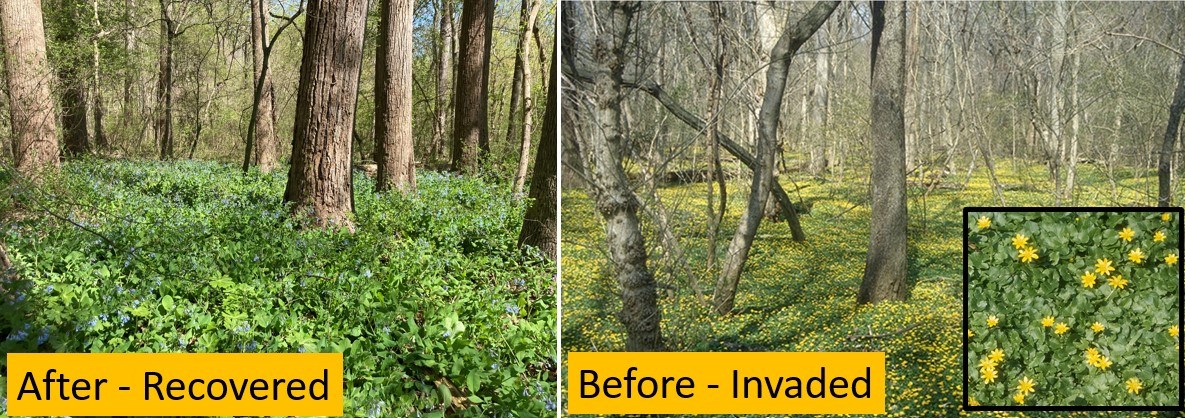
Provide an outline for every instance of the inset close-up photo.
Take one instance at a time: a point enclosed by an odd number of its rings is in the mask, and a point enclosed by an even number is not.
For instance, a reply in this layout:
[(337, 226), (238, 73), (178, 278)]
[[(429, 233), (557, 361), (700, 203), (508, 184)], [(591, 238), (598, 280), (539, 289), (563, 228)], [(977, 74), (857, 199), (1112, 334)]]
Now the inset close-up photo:
[(1151, 210), (1112, 212), (1055, 211), (967, 211), (966, 286), (966, 373), (968, 406), (1101, 407), (1176, 407), (1180, 405), (1181, 325), (1181, 211), (1164, 212)]

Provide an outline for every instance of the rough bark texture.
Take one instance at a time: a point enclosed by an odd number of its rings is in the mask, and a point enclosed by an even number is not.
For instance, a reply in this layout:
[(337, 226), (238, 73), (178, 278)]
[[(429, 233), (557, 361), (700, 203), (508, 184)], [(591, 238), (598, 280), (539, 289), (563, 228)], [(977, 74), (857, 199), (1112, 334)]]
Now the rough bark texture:
[(453, 0), (440, 0), (440, 7), (437, 18), (440, 36), (436, 45), (437, 62), (436, 73), (435, 122), (429, 153), (429, 159), (434, 165), (438, 160), (446, 137), (450, 137), (447, 115), (448, 115), (449, 93), (451, 88), (453, 71), (452, 64), (454, 36), (453, 31)]
[(1168, 119), (1159, 156), (1158, 171), (1158, 205), (1164, 207), (1172, 206), (1172, 193), (1171, 186), (1172, 160), (1175, 143), (1181, 123), (1182, 114), (1185, 110), (1185, 56), (1182, 56), (1174, 95), (1170, 105)]
[(904, 71), (905, 7), (903, 2), (873, 2), (872, 78), (870, 87), (872, 96), (870, 133), (873, 150), (871, 196), (871, 234), (864, 275), (857, 297), (858, 304), (873, 303), (888, 300), (903, 300), (907, 294), (906, 282), (907, 266), (907, 209), (905, 171), (904, 97), (905, 75)]
[(593, 125), (584, 136), (577, 136), (584, 161), (584, 167), (596, 208), (605, 221), (607, 246), (621, 293), (622, 308), (617, 316), (627, 333), (625, 347), (627, 351), (662, 351), (665, 347), (661, 331), (661, 312), (657, 303), (656, 282), (648, 269), (645, 243), (637, 213), (640, 203), (627, 181), (622, 164), (622, 143), (627, 134), (622, 131), (622, 74), (627, 64), (626, 45), (631, 43), (633, 20), (641, 7), (638, 2), (614, 2), (610, 3), (589, 3), (586, 8), (603, 8), (608, 19), (602, 22), (604, 32), (595, 36), (592, 57), (589, 64), (593, 69), (592, 83), (588, 86), (593, 100), (589, 110)]
[(532, 202), (526, 213), (518, 241), (519, 247), (531, 246), (539, 248), (543, 255), (554, 261), (558, 258), (558, 229), (557, 208), (558, 200), (557, 187), (557, 107), (559, 98), (556, 91), (557, 79), (556, 59), (552, 60), (547, 101), (542, 129), (543, 129), (535, 160), (529, 195)]
[(35, 179), (42, 170), (58, 168), (59, 164), (59, 151), (56, 133), (55, 116), (50, 90), (51, 75), (46, 55), (46, 42), (40, 0), (5, 0), (0, 2), (0, 33), (4, 42), (4, 61), (12, 137), (13, 155), (17, 172)]
[(758, 128), (757, 159), (746, 210), (730, 243), (714, 293), (713, 300), (717, 314), (729, 314), (734, 307), (737, 285), (758, 227), (774, 182), (773, 172), (775, 164), (778, 125), (780, 120), (781, 108), (791, 60), (797, 51), (818, 29), (838, 6), (838, 2), (819, 2), (797, 22), (787, 20), (781, 36), (773, 47), (766, 77), (765, 93), (759, 113)]
[(381, 0), (379, 36), (376, 59), (375, 106), (375, 160), (377, 164), (376, 190), (381, 191), (397, 189), (403, 192), (415, 191), (416, 186), (414, 152), (414, 141), (412, 135), (412, 62), (413, 58), (412, 41), (412, 21), (414, 13), (414, 2), (410, 0)]
[(456, 87), (454, 91), (454, 106), (455, 110), (452, 149), (452, 171), (470, 174), (476, 173), (480, 163), (489, 147), (488, 116), (488, 90), (489, 58), (492, 36), (494, 5), (493, 0), (466, 0), (463, 5), (456, 77)]
[(324, 0), (313, 0), (308, 3), (306, 27), (296, 106), (292, 160), (284, 200), (293, 203), (293, 213), (298, 216), (309, 216), (316, 226), (353, 228), (352, 214), (353, 210), (351, 174), (351, 141), (366, 15), (366, 2), (351, 2)]
[(278, 158), (277, 153), (278, 144), (275, 129), (274, 90), (267, 66), (264, 61), (265, 49), (267, 48), (268, 36), (267, 21), (269, 17), (268, 0), (251, 0), (251, 25), (253, 72), (253, 85), (261, 84), (259, 91), (260, 95), (255, 113), (255, 122), (253, 144), (255, 162), (260, 171), (266, 173), (271, 171), (276, 167)]
[[(92, 72), (91, 76), (92, 106), (94, 118), (94, 145), (100, 150), (105, 150), (111, 148), (104, 130), (103, 120), (104, 116), (104, 105), (102, 93), (101, 78), (101, 51), (99, 41), (101, 35), (96, 35), (92, 40), (91, 44), (92, 48)], [(92, 6), (92, 24), (101, 34), (104, 30), (99, 17), (99, 0), (93, 0), (91, 4)]]
[[(516, 63), (521, 63), (521, 72), (518, 85), (522, 103), (522, 107), (518, 122), (520, 128), (520, 157), (513, 185), (513, 194), (521, 197), (530, 159), (531, 137), (533, 133), (533, 123), (534, 101), (532, 93), (532, 72), (530, 62), (530, 52), (529, 37), (531, 33), (535, 31), (535, 21), (539, 11), (540, 2), (535, 0), (523, 0), (524, 9), (523, 26), (516, 59)], [(508, 133), (508, 143), (513, 140), (512, 136)], [(508, 125), (508, 132), (512, 129)], [(515, 109), (513, 103), (511, 109)]]

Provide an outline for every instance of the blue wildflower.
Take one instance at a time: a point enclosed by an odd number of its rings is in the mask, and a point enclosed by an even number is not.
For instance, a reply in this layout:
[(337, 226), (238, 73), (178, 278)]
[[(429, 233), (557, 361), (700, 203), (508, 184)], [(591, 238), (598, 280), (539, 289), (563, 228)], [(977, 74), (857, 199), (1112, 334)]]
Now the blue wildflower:
[(45, 291), (47, 293), (52, 293), (54, 289), (54, 286), (51, 284), (46, 286)]
[(513, 304), (507, 304), (505, 308), (506, 312), (513, 315), (517, 315), (520, 311), (520, 309), (517, 305)]
[(370, 278), (372, 277), (372, 273), (370, 269), (368, 267), (363, 273), (363, 274), (366, 278)]
[(11, 335), (9, 338), (10, 341), (22, 341), (28, 336), (27, 332), (26, 332), (22, 330), (20, 331), (15, 332), (17, 333)]
[(447, 331), (446, 331), (441, 335), (446, 338), (447, 338), (451, 336), (451, 332)]
[(38, 336), (37, 345), (41, 345), (45, 344), (48, 340), (50, 335), (49, 336), (49, 332), (47, 328), (42, 328)]

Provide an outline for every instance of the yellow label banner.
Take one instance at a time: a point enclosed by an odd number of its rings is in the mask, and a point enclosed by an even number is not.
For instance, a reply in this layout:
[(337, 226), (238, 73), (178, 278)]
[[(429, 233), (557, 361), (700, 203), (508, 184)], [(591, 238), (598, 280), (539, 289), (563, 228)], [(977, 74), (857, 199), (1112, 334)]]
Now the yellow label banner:
[(672, 352), (654, 353), (620, 352), (607, 353), (573, 352), (568, 354), (567, 390), (568, 412), (572, 414), (883, 414), (885, 410), (885, 354), (881, 352), (786, 352), (686, 353)]
[(271, 415), (298, 416), (340, 416), (343, 410), (343, 359), (341, 353), (222, 354), (172, 353), (8, 353), (7, 397), (9, 415), (142, 416), (176, 415), (187, 416)]

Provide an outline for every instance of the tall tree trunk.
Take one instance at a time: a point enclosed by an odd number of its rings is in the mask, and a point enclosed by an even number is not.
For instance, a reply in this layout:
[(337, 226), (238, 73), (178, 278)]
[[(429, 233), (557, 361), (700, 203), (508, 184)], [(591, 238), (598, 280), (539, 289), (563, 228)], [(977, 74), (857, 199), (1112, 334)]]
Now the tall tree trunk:
[(57, 65), (57, 74), (61, 88), (61, 124), (63, 132), (64, 151), (66, 156), (79, 156), (89, 152), (86, 90), (87, 78), (79, 61), (80, 56), (77, 52), (80, 46), (78, 29), (81, 22), (78, 15), (79, 8), (73, 4), (58, 4), (62, 25), (58, 30), (54, 31), (56, 43), (63, 46), (67, 51)]
[(55, 112), (50, 91), (52, 77), (46, 55), (46, 41), (40, 0), (5, 0), (0, 2), (0, 34), (4, 42), (4, 63), (14, 160), (17, 171), (27, 177), (36, 178), (45, 170), (56, 169), (59, 165), (59, 153), (55, 121)]
[(160, 0), (161, 16), (160, 24), (161, 36), (161, 41), (159, 54), (157, 104), (155, 133), (160, 153), (160, 160), (167, 160), (172, 159), (174, 155), (173, 120), (173, 100), (175, 96), (175, 84), (173, 80), (173, 43), (175, 36), (176, 22), (170, 19), (171, 0)]
[(292, 202), (293, 215), (308, 216), (314, 225), (353, 229), (353, 203), (350, 165), (353, 125), (367, 9), (367, 2), (312, 0), (308, 5), (303, 54), (298, 87), (294, 128), (292, 162), (283, 201)]
[(412, 68), (413, 52), (412, 48), (414, 4), (413, 0), (381, 0), (379, 35), (376, 60), (375, 103), (375, 159), (377, 166), (376, 191), (384, 191), (394, 188), (406, 193), (416, 189), (414, 151), (414, 141), (412, 135)]
[(873, 149), (871, 196), (871, 233), (864, 274), (857, 298), (859, 304), (880, 302), (886, 300), (903, 300), (907, 294), (906, 282), (907, 268), (907, 228), (908, 224), (905, 173), (904, 93), (905, 79), (905, 2), (874, 2), (872, 8), (872, 78), (870, 86), (872, 95), (870, 131)]
[(829, 163), (827, 158), (828, 146), (827, 130), (828, 98), (828, 78), (830, 70), (829, 50), (827, 43), (825, 27), (821, 27), (815, 38), (818, 49), (815, 53), (815, 72), (814, 83), (810, 94), (813, 100), (810, 113), (813, 137), (808, 146), (810, 155), (808, 167), (808, 172), (816, 176), (822, 175), (827, 171)]
[(253, 71), (253, 86), (259, 85), (259, 96), (255, 110), (255, 117), (254, 136), (249, 146), (253, 147), (255, 163), (261, 172), (268, 173), (276, 167), (278, 159), (277, 152), (278, 142), (275, 131), (274, 89), (269, 75), (270, 71), (264, 57), (270, 47), (268, 43), (268, 33), (267, 22), (269, 18), (268, 0), (251, 0), (251, 31)]
[(520, 7), (520, 15), (518, 33), (517, 31), (518, 39), (516, 43), (516, 48), (512, 79), (510, 87), (511, 93), (510, 104), (508, 108), (505, 139), (505, 143), (512, 143), (516, 137), (514, 134), (518, 123), (517, 115), (521, 107), (523, 69), (524, 63), (522, 54), (527, 34), (524, 30), (530, 9), (529, 0), (522, 0)]
[(1158, 205), (1163, 207), (1172, 206), (1172, 190), (1170, 177), (1172, 170), (1172, 159), (1175, 142), (1178, 135), (1182, 119), (1182, 114), (1185, 110), (1185, 56), (1182, 56), (1175, 90), (1172, 101), (1169, 107), (1169, 114), (1161, 146), (1158, 165)]
[[(92, 40), (92, 78), (91, 82), (94, 122), (94, 143), (101, 150), (107, 150), (110, 146), (103, 127), (104, 107), (100, 74), (101, 72), (100, 35), (96, 34)], [(95, 27), (95, 31), (99, 33), (103, 33), (102, 23), (99, 18), (99, 4), (98, 0), (92, 0), (92, 23)]]
[(463, 5), (454, 102), (455, 111), (452, 150), (452, 171), (470, 174), (475, 174), (489, 149), (488, 112), (488, 81), (492, 36), (494, 5), (494, 0), (466, 0)]
[(607, 9), (608, 18), (602, 25), (606, 33), (595, 35), (592, 60), (593, 74), (590, 88), (593, 100), (590, 107), (593, 126), (588, 130), (588, 134), (575, 138), (582, 153), (591, 194), (606, 225), (606, 241), (621, 291), (622, 309), (617, 315), (627, 333), (625, 351), (662, 351), (665, 347), (661, 331), (661, 312), (658, 306), (655, 280), (648, 269), (645, 242), (637, 213), (640, 203), (627, 181), (622, 164), (623, 160), (622, 143), (627, 133), (623, 132), (621, 106), (623, 99), (622, 76), (627, 63), (626, 45), (631, 45), (633, 21), (642, 6), (639, 2), (615, 2), (611, 3), (586, 3), (585, 7)]
[(777, 133), (780, 119), (781, 107), (791, 61), (797, 51), (827, 19), (838, 5), (838, 1), (817, 3), (797, 22), (787, 19), (781, 35), (771, 52), (770, 64), (767, 71), (764, 97), (759, 113), (759, 128), (756, 164), (746, 209), (729, 246), (713, 297), (716, 312), (720, 314), (730, 313), (734, 306), (738, 282), (759, 224), (774, 181), (773, 171), (776, 160)]
[[(717, 255), (719, 228), (727, 209), (727, 183), (724, 176), (720, 154), (720, 132), (722, 125), (722, 109), (721, 105), (725, 70), (725, 56), (729, 48), (723, 27), (724, 14), (720, 3), (711, 3), (711, 10), (714, 23), (715, 53), (712, 78), (709, 85), (709, 122), (707, 133), (713, 176), (720, 190), (719, 207), (714, 209), (714, 186), (711, 181), (707, 181), (708, 236), (706, 270), (708, 275), (714, 274)], [(697, 285), (692, 288), (698, 292), (699, 287)]]
[(546, 105), (540, 141), (535, 159), (529, 194), (531, 205), (525, 214), (522, 228), (517, 242), (520, 248), (531, 246), (538, 248), (543, 255), (554, 262), (558, 257), (558, 223), (557, 214), (558, 194), (557, 171), (557, 109), (559, 98), (557, 92), (557, 73), (558, 51), (554, 51), (551, 65)]
[(1064, 188), (1062, 194), (1064, 199), (1072, 204), (1073, 202), (1077, 163), (1079, 148), (1079, 137), (1082, 114), (1082, 110), (1079, 106), (1079, 89), (1078, 82), (1081, 52), (1074, 52), (1069, 71), (1069, 81), (1067, 86), (1070, 96), (1068, 110), (1071, 116), (1070, 127), (1070, 132), (1067, 138), (1067, 154), (1065, 163), (1066, 169)]
[(437, 12), (437, 23), (439, 27), (439, 36), (436, 46), (437, 61), (436, 74), (435, 109), (435, 120), (433, 134), (429, 152), (429, 160), (434, 164), (438, 161), (445, 139), (450, 136), (450, 126), (447, 119), (449, 99), (453, 72), (452, 63), (454, 38), (453, 31), (454, 22), (453, 15), (453, 0), (440, 0), (440, 7)]
[[(520, 138), (520, 155), (512, 192), (517, 196), (521, 197), (526, 177), (530, 158), (531, 138), (533, 131), (533, 119), (534, 103), (532, 91), (532, 75), (530, 59), (530, 34), (535, 31), (535, 23), (539, 10), (541, 2), (536, 0), (524, 0), (523, 7), (528, 8), (524, 13), (524, 22), (516, 61), (521, 62), (522, 73), (519, 79), (520, 96), (522, 101), (522, 108), (519, 114)], [(508, 144), (512, 141), (508, 134)]]

